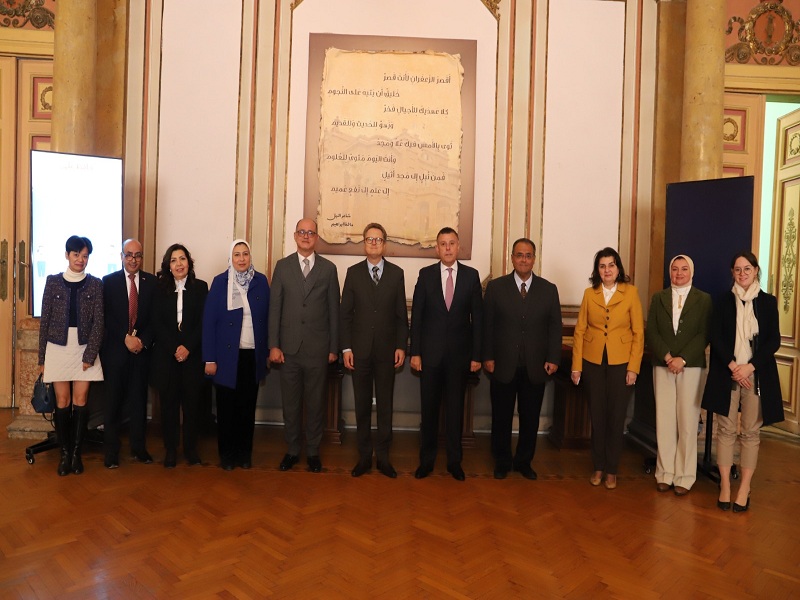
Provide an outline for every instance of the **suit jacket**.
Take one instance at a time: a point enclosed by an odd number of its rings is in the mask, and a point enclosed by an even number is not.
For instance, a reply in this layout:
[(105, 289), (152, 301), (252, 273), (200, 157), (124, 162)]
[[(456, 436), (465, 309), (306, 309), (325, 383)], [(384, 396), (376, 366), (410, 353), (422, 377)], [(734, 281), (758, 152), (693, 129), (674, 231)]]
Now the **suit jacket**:
[(705, 350), (708, 343), (708, 333), (712, 309), (712, 303), (710, 295), (694, 287), (689, 290), (679, 317), (678, 332), (674, 331), (672, 312), (672, 288), (669, 287), (654, 294), (651, 301), (646, 328), (646, 341), (653, 355), (652, 362), (654, 366), (666, 366), (664, 359), (667, 353), (684, 358), (687, 367), (696, 367), (705, 368), (706, 364)]
[[(129, 296), (126, 283), (127, 273), (122, 269), (103, 277), (103, 287), (105, 319), (105, 332), (101, 355), (103, 363), (107, 365), (120, 365), (128, 358), (129, 352), (124, 342), (128, 331), (128, 318)], [(145, 350), (139, 356), (148, 357), (154, 341), (154, 329), (152, 323), (152, 307), (156, 286), (155, 275), (139, 270), (138, 302), (137, 319), (135, 324), (136, 336), (141, 340)]]
[[(760, 395), (763, 420), (764, 426), (784, 420), (782, 394), (775, 356), (780, 347), (780, 336), (777, 300), (774, 296), (761, 291), (753, 301), (754, 312), (759, 324), (759, 333), (755, 338), (753, 356), (749, 362), (755, 366), (755, 382)], [(730, 409), (731, 397), (731, 374), (728, 364), (735, 359), (734, 353), (736, 321), (736, 297), (732, 292), (728, 292), (715, 300), (710, 336), (711, 346), (709, 370), (702, 402), (702, 407), (713, 412), (727, 415)]]
[(177, 294), (174, 289), (168, 290), (158, 284), (154, 299), (153, 314), (153, 322), (155, 337), (153, 353), (150, 368), (150, 383), (160, 391), (165, 391), (169, 381), (172, 366), (175, 361), (174, 354), (178, 346), (183, 345), (190, 352), (185, 364), (197, 366), (198, 378), (202, 378), (202, 359), (201, 355), (202, 321), (204, 305), (208, 291), (207, 283), (199, 278), (186, 284), (183, 294), (183, 312), (180, 332), (177, 326)]
[[(42, 302), (39, 341), (38, 364), (42, 366), (45, 362), (45, 356), (47, 341), (63, 346), (67, 344), (68, 336), (71, 293), (63, 278), (63, 273), (47, 276)], [(102, 343), (104, 329), (103, 288), (101, 280), (87, 273), (85, 282), (77, 293), (77, 304), (78, 322), (77, 331), (79, 344), (87, 345), (81, 361), (90, 364), (94, 364)]]
[(420, 270), (413, 297), (411, 324), (411, 356), (421, 356), (423, 366), (439, 366), (445, 361), (465, 364), (467, 368), (469, 361), (481, 361), (482, 306), (482, 290), (477, 270), (459, 262), (453, 299), (450, 310), (446, 309), (441, 279), (441, 263), (437, 262)]
[(269, 348), (279, 347), (284, 353), (295, 354), (302, 348), (305, 353), (322, 357), (339, 352), (338, 339), (340, 293), (336, 266), (332, 262), (317, 254), (314, 266), (308, 276), (308, 282), (304, 280), (296, 251), (277, 262), (273, 275), (269, 313)]
[[(205, 303), (202, 334), (202, 347), (203, 361), (216, 363), (217, 369), (213, 380), (215, 384), (236, 389), (239, 348), (244, 312), (242, 308), (228, 311), (227, 306), (227, 293), (229, 272), (227, 270), (214, 278)], [(256, 363), (255, 380), (259, 381), (265, 377), (269, 351), (267, 343), (268, 331), (268, 315), (270, 299), (270, 289), (265, 275), (256, 272), (248, 285), (247, 298), (250, 309), (255, 343), (255, 359)]]
[(531, 382), (541, 383), (549, 379), (543, 367), (545, 362), (560, 364), (562, 333), (561, 307), (556, 285), (533, 274), (528, 282), (528, 292), (524, 301), (521, 295), (512, 272), (489, 282), (484, 299), (482, 348), (484, 360), (495, 360), (494, 378), (502, 383), (509, 383), (513, 378), (519, 363), (520, 353), (524, 352), (526, 371)]
[(574, 332), (572, 371), (582, 371), (582, 359), (598, 365), (602, 363), (603, 349), (607, 349), (608, 365), (627, 364), (627, 370), (639, 374), (644, 346), (644, 332), (643, 313), (636, 286), (620, 282), (607, 307), (604, 300), (602, 284), (596, 288), (590, 287), (585, 290)]
[(373, 282), (366, 259), (350, 267), (347, 272), (342, 294), (340, 314), (341, 349), (351, 349), (356, 357), (373, 357), (393, 363), (395, 349), (406, 350), (408, 342), (408, 317), (405, 298), (404, 271), (396, 265), (384, 260), (383, 273), (377, 287)]

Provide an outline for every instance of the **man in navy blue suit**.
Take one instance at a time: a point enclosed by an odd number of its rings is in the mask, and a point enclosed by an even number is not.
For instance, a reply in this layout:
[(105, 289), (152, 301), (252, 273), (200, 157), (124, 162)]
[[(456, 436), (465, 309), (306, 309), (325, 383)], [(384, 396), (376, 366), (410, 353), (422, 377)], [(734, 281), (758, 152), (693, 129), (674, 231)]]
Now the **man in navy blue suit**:
[(121, 255), (123, 268), (103, 277), (105, 335), (101, 352), (105, 380), (104, 431), (105, 467), (111, 469), (119, 467), (120, 444), (118, 428), (127, 412), (129, 416), (129, 433), (132, 456), (137, 461), (148, 464), (153, 462), (146, 448), (145, 437), (148, 385), (148, 370), (154, 334), (151, 324), (151, 310), (156, 281), (155, 276), (141, 270), (143, 258), (142, 244), (137, 240), (129, 239), (124, 242)]
[(432, 472), (436, 457), (440, 402), (445, 402), (447, 448), (447, 470), (458, 482), (466, 479), (461, 464), (462, 458), (461, 435), (463, 423), (464, 398), (468, 374), (480, 370), (482, 301), (481, 286), (477, 270), (457, 261), (459, 242), (457, 231), (446, 226), (437, 234), (436, 253), (441, 261), (420, 270), (413, 297), (411, 328), (410, 366), (420, 373), (421, 407), (420, 464), (415, 473), (417, 479), (425, 478)]

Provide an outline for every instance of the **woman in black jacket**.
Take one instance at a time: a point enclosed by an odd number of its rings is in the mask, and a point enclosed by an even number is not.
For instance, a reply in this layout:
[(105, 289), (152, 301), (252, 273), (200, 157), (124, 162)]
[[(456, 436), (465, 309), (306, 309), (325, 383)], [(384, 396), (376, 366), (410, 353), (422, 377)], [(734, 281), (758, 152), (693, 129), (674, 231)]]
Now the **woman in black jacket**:
[[(734, 512), (744, 512), (749, 508), (751, 480), (757, 463), (761, 427), (784, 420), (782, 399), (775, 355), (780, 346), (780, 336), (776, 298), (759, 289), (760, 269), (755, 255), (747, 250), (733, 256), (731, 267), (734, 282), (731, 290), (715, 302), (710, 340), (711, 346), (710, 366), (702, 404), (703, 408), (718, 414), (719, 424), (717, 435), (717, 462), (720, 473), (720, 493), (717, 505), (723, 511), (731, 508), (730, 472), (733, 462), (734, 446), (737, 436), (741, 444), (741, 482), (733, 507)], [(741, 433), (737, 433), (738, 415), (741, 411)]]
[(183, 415), (183, 453), (189, 465), (195, 465), (201, 462), (197, 449), (200, 403), (200, 396), (204, 379), (201, 351), (203, 309), (208, 290), (207, 282), (196, 278), (194, 270), (194, 263), (187, 248), (180, 244), (173, 244), (165, 251), (158, 277), (158, 288), (153, 305), (155, 341), (150, 369), (151, 373), (150, 382), (159, 392), (163, 436), (165, 448), (164, 467), (175, 468), (177, 459), (177, 449), (181, 436), (181, 411)]

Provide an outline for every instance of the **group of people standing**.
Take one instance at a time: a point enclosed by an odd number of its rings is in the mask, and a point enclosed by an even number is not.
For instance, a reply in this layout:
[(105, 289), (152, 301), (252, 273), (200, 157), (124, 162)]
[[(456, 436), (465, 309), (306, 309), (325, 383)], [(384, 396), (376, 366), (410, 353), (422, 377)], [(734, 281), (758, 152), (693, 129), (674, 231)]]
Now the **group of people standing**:
[[(119, 425), (128, 407), (132, 458), (145, 464), (153, 461), (144, 444), (148, 382), (159, 392), (166, 467), (175, 467), (182, 436), (184, 457), (190, 465), (201, 463), (197, 448), (203, 373), (213, 380), (216, 396), (220, 466), (226, 470), (251, 467), (257, 389), (270, 364), (278, 365), (287, 450), (278, 468), (286, 472), (299, 462), (304, 432), (308, 471), (323, 471), (319, 450), (325, 419), (325, 385), (329, 366), (342, 355), (344, 367), (352, 371), (359, 457), (351, 473), (355, 478), (371, 471), (375, 456), (379, 472), (392, 479), (398, 475), (390, 462), (394, 377), (409, 351), (411, 368), (420, 375), (420, 463), (413, 476), (421, 480), (433, 471), (437, 454), (440, 407), (445, 417), (447, 472), (463, 482), (462, 454), (463, 400), (469, 374), (482, 369), (489, 375), (492, 412), (491, 444), (497, 480), (514, 470), (530, 480), (538, 477), (532, 467), (545, 384), (558, 369), (562, 350), (561, 306), (556, 286), (533, 273), (537, 247), (524, 237), (511, 246), (512, 273), (490, 281), (483, 296), (478, 271), (458, 261), (459, 239), (455, 229), (444, 227), (436, 236), (437, 263), (419, 270), (408, 327), (403, 270), (383, 257), (388, 234), (381, 224), (371, 223), (364, 228), (364, 260), (348, 268), (341, 296), (335, 264), (316, 253), (317, 229), (313, 219), (300, 219), (293, 235), (298, 250), (277, 262), (271, 284), (252, 265), (249, 243), (239, 238), (231, 244), (228, 269), (214, 278), (211, 287), (196, 277), (189, 249), (177, 243), (167, 248), (156, 276), (142, 271), (142, 245), (134, 239), (123, 243), (122, 269), (99, 280), (84, 272), (92, 249), (90, 240), (73, 235), (66, 242), (66, 272), (48, 277), (43, 300), (39, 362), (45, 381), (54, 383), (57, 403), (54, 421), (61, 452), (58, 475), (82, 472), (81, 447), (86, 428), (89, 381), (107, 381), (104, 421), (105, 467), (119, 467)], [(780, 342), (776, 298), (760, 290), (758, 261), (750, 252), (737, 253), (731, 265), (734, 287), (713, 306), (709, 296), (691, 285), (695, 267), (688, 256), (678, 255), (669, 263), (671, 286), (652, 297), (646, 331), (639, 296), (614, 249), (605, 247), (596, 254), (589, 287), (584, 293), (574, 332), (571, 380), (587, 387), (592, 427), (592, 485), (615, 489), (629, 398), (640, 371), (645, 341), (652, 352), (657, 411), (657, 490), (686, 495), (696, 479), (699, 405), (721, 415), (717, 454), (721, 476), (719, 508), (743, 511), (749, 507), (750, 482), (756, 465), (760, 427), (783, 419), (775, 355)], [(736, 501), (731, 504), (730, 473), (737, 434), (742, 444), (742, 479)], [(513, 453), (511, 437), (515, 404), (519, 418), (519, 438)], [(704, 395), (702, 389), (707, 342), (711, 341), (711, 361)], [(377, 413), (377, 436), (371, 430), (373, 394)]]

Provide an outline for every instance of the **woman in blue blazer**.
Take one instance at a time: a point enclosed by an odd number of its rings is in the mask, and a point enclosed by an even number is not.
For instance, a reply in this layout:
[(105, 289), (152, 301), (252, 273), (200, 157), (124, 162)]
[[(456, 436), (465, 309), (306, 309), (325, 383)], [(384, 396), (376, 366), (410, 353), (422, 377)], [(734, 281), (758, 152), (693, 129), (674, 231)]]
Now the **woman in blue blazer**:
[(218, 447), (222, 468), (229, 471), (238, 466), (247, 469), (251, 467), (256, 404), (259, 383), (266, 375), (269, 350), (267, 342), (269, 302), (269, 286), (266, 276), (255, 271), (252, 265), (249, 245), (243, 238), (232, 242), (228, 270), (214, 277), (205, 306), (203, 325), (203, 357), (206, 375), (212, 377), (216, 392)]

